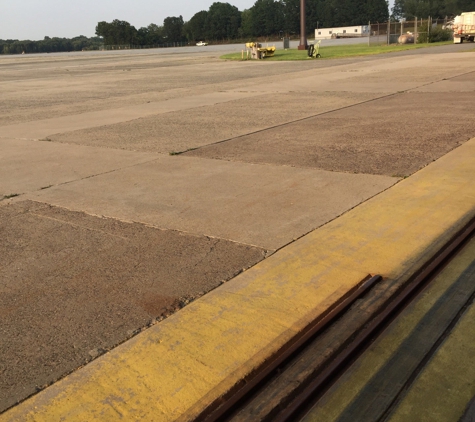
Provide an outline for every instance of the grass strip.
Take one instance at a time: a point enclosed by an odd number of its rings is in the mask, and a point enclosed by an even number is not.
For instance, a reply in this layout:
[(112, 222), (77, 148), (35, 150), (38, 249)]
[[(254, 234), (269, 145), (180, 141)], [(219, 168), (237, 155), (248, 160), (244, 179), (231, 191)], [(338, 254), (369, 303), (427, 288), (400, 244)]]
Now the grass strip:
[[(329, 59), (350, 57), (372, 55), (389, 53), (410, 50), (418, 49), (436, 46), (452, 44), (452, 42), (443, 42), (427, 44), (415, 44), (393, 45), (375, 45), (369, 46), (365, 44), (320, 47), (319, 53), (321, 54), (321, 59)], [(286, 50), (282, 49), (277, 49), (273, 57), (265, 58), (265, 61), (282, 61), (305, 60), (310, 60), (305, 50), (290, 49)], [(242, 53), (233, 53), (221, 56), (220, 58), (226, 60), (233, 60), (242, 61)], [(273, 46), (274, 44), (269, 43), (269, 46)]]

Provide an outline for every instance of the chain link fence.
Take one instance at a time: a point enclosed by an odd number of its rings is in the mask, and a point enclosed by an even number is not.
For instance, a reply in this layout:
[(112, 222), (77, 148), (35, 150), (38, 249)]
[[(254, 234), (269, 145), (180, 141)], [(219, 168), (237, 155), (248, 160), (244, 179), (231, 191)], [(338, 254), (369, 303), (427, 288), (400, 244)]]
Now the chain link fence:
[(442, 19), (431, 19), (430, 17), (426, 19), (415, 18), (414, 20), (410, 21), (375, 23), (369, 23), (370, 29), (368, 36), (368, 45), (386, 45), (402, 43), (425, 43), (437, 41), (445, 41), (450, 39), (453, 35), (447, 27), (448, 18)]
[(188, 42), (175, 42), (171, 43), (166, 43), (150, 45), (104, 45), (100, 48), (103, 50), (120, 50), (143, 49), (162, 48), (183, 47), (193, 45)]

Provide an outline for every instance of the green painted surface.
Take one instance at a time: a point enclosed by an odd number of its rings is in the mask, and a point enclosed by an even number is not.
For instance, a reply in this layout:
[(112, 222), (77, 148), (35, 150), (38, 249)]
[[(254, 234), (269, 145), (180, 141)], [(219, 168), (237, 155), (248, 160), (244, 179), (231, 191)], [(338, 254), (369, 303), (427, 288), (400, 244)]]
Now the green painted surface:
[(442, 422), (459, 421), (463, 414), (469, 402), (475, 394), (475, 306), (471, 305), (454, 329), (449, 338), (444, 342), (431, 361), (413, 384), (402, 401), (388, 420), (392, 422), (422, 421), (433, 422), (438, 421)]

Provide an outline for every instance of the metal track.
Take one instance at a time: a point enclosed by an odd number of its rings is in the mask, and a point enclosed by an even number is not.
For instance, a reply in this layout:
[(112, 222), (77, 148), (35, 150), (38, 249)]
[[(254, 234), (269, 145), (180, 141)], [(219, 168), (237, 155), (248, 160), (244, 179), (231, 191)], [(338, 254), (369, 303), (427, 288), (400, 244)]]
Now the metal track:
[(323, 329), (330, 324), (358, 299), (362, 296), (377, 283), (383, 279), (378, 275), (372, 277), (369, 275), (357, 286), (353, 289), (339, 302), (316, 320), (311, 323), (302, 331), (294, 337), (260, 367), (234, 387), (230, 393), (226, 396), (213, 403), (194, 420), (198, 422), (204, 421), (208, 422), (222, 421), (227, 419), (236, 409), (241, 401), (246, 398), (249, 394), (254, 394), (257, 387), (295, 353), (310, 339)]
[(291, 404), (274, 419), (275, 422), (295, 421), (296, 415), (301, 413), (309, 399), (313, 397), (313, 401), (324, 392), (327, 385), (334, 382), (336, 377), (347, 365), (355, 360), (367, 347), (374, 339), (417, 295), (453, 258), (460, 249), (473, 235), (475, 231), (475, 222), (473, 222), (452, 241), (417, 275), (399, 292), (395, 296), (393, 300), (385, 310), (374, 318), (358, 335), (347, 349), (342, 353), (317, 377), (307, 387)]
[[(365, 350), (372, 341), (417, 295), (452, 258), (475, 232), (475, 221), (472, 221), (469, 225), (442, 248), (440, 252), (394, 294), (390, 301), (386, 304), (381, 311), (372, 316), (370, 321), (350, 339), (335, 356), (330, 356), (316, 376), (312, 378), (296, 396), (290, 398), (283, 409), (277, 409), (278, 413), (273, 412), (259, 421), (270, 420), (277, 422), (292, 421), (297, 420), (299, 415), (304, 413), (310, 402), (314, 403), (355, 359)], [(231, 420), (243, 406), (258, 395), (267, 382), (283, 367), (297, 357), (313, 339), (342, 316), (346, 310), (380, 281), (382, 277), (378, 275), (373, 277), (369, 276), (353, 289), (337, 304), (323, 316), (313, 322), (284, 346), (273, 356), (260, 367), (237, 385), (226, 395), (213, 403), (195, 420), (209, 422)]]

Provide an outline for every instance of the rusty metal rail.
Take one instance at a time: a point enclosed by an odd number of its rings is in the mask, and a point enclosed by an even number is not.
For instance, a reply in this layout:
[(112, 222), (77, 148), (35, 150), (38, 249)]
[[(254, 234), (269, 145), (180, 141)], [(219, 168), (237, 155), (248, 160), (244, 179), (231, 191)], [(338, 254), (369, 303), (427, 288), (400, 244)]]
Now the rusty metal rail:
[(312, 398), (313, 403), (325, 390), (325, 385), (346, 367), (348, 363), (353, 362), (366, 348), (369, 344), (417, 295), (447, 264), (473, 235), (475, 231), (475, 220), (454, 239), (432, 260), (397, 293), (391, 303), (362, 330), (347, 349), (342, 353), (318, 376), (312, 381), (302, 393), (298, 395), (287, 408), (274, 418), (274, 422), (281, 422), (295, 420), (296, 415), (302, 413), (302, 407)]
[(325, 314), (314, 321), (286, 344), (266, 362), (238, 384), (225, 396), (214, 402), (203, 411), (196, 421), (252, 420), (280, 422), (297, 420), (311, 404), (313, 404), (344, 371), (368, 346), (375, 337), (393, 320), (442, 269), (464, 245), (475, 232), (475, 220), (473, 220), (412, 277), (398, 289), (388, 302), (384, 302), (377, 312), (372, 315), (367, 323), (362, 324), (361, 328), (338, 348), (335, 353), (319, 364), (318, 372), (312, 376), (280, 403), (267, 414), (249, 419), (250, 413), (243, 417), (236, 417), (245, 406), (254, 400), (259, 401), (258, 396), (264, 388), (278, 376), (280, 370), (289, 367), (293, 359), (297, 359), (308, 346), (323, 332), (342, 317), (347, 310), (382, 280), (381, 276), (369, 276), (353, 289), (338, 303)]
[(332, 322), (377, 283), (383, 278), (378, 275), (374, 276), (368, 275), (364, 280), (324, 314), (310, 324), (286, 344), (260, 367), (234, 387), (228, 394), (210, 405), (199, 417), (195, 419), (196, 422), (206, 421), (206, 422), (226, 420), (236, 409), (240, 402), (250, 394), (255, 393), (255, 389), (263, 382), (287, 360), (301, 348), (314, 336)]

